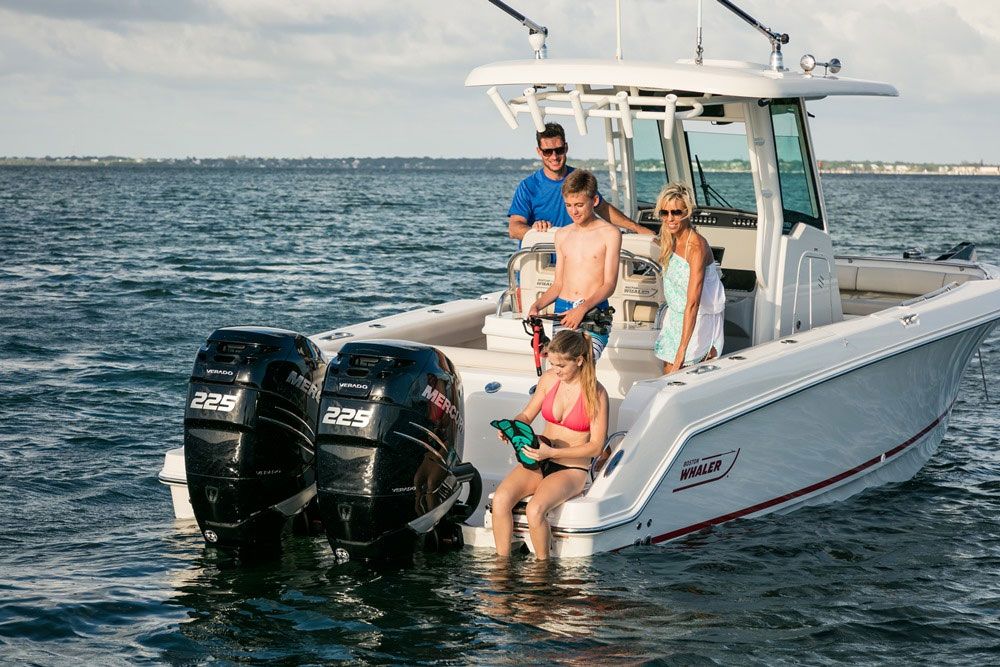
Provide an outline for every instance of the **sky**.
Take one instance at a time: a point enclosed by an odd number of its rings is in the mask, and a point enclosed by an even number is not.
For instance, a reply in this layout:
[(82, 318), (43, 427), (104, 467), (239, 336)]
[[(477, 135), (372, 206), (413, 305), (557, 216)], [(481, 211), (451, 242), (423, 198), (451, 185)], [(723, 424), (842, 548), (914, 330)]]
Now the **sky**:
[[(465, 75), (478, 64), (531, 57), (526, 29), (485, 0), (0, 0), (0, 156), (119, 155), (133, 157), (343, 157), (347, 156), (534, 157), (530, 123), (512, 132), (480, 88), (464, 88)], [(890, 82), (898, 88), (902, 97), (829, 99), (809, 104), (818, 159), (1000, 163), (1000, 132), (995, 127), (1000, 101), (1000, 0), (735, 0), (737, 4), (769, 26), (792, 37), (785, 49), (786, 67), (795, 68), (802, 53), (811, 53), (821, 61), (836, 56), (845, 64), (841, 76)], [(615, 0), (506, 0), (549, 31), (549, 57), (615, 57)], [(667, 62), (693, 57), (697, 0), (623, 0), (623, 58)], [(766, 39), (712, 0), (703, 0), (705, 58), (766, 61), (769, 51)], [(572, 155), (599, 158), (603, 151), (592, 131), (590, 139), (573, 138)]]

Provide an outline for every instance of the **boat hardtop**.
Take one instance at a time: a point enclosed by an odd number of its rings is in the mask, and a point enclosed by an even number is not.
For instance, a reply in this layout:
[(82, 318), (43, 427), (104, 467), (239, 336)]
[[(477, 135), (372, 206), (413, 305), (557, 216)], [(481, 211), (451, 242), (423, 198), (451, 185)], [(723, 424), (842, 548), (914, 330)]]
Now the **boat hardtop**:
[(644, 61), (587, 59), (534, 59), (497, 62), (475, 68), (466, 78), (465, 86), (529, 85), (539, 87), (562, 87), (568, 90), (611, 86), (627, 90), (633, 88), (645, 91), (683, 91), (684, 97), (707, 96), (722, 96), (761, 99), (780, 98), (800, 98), (815, 100), (830, 96), (898, 96), (898, 90), (890, 84), (835, 76), (810, 75), (802, 71), (773, 71), (765, 64), (726, 60), (705, 60), (701, 66), (690, 60), (680, 60), (671, 64)]

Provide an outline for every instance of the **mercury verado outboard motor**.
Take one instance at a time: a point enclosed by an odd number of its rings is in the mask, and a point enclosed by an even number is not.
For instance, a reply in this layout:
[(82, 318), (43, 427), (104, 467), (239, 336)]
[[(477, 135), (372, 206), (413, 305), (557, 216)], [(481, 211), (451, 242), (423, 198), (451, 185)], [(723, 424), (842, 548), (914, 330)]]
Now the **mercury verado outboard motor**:
[(305, 336), (286, 330), (261, 327), (218, 328), (198, 352), (189, 386), (184, 423), (185, 430), (184, 449), (188, 490), (194, 513), (205, 540), (211, 545), (235, 549), (245, 556), (277, 550), (287, 519), (301, 512), (315, 497), (315, 430), (326, 363), (320, 350)]
[[(461, 380), (447, 356), (427, 345), (400, 341), (356, 341), (345, 344), (327, 369), (318, 428), (318, 490), (320, 511), (327, 535), (338, 560), (408, 560), (421, 543), (446, 541), (461, 547), (461, 532), (457, 525), (478, 507), (482, 482), (474, 466), (461, 462), (464, 428)], [(469, 491), (465, 501), (458, 502), (467, 484)]]

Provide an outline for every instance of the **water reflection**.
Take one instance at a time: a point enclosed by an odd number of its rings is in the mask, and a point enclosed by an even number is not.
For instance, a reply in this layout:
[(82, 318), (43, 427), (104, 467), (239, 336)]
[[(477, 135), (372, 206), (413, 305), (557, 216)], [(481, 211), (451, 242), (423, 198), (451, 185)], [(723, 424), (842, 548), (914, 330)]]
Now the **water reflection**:
[[(817, 642), (812, 658), (828, 655), (821, 648), (849, 643), (857, 620), (854, 601), (877, 603), (887, 590), (917, 586), (920, 575), (904, 568), (888, 579), (883, 566), (894, 553), (917, 554), (928, 551), (910, 531), (885, 532), (899, 511), (892, 499), (900, 490), (884, 490), (843, 503), (730, 524), (666, 546), (637, 548), (592, 559), (537, 561), (526, 554), (498, 560), (491, 552), (467, 549), (443, 554), (417, 554), (412, 567), (372, 569), (353, 563), (337, 565), (324, 538), (286, 539), (284, 554), (277, 562), (239, 566), (211, 551), (198, 549), (197, 534), (172, 546), (188, 550), (187, 567), (173, 574), (171, 603), (186, 610), (178, 631), (188, 642), (181, 648), (165, 647), (162, 658), (168, 662), (187, 663), (195, 646), (198, 656), (237, 661), (437, 663), (450, 661), (491, 664), (524, 661), (541, 664), (639, 663), (659, 659), (682, 663), (712, 661), (734, 649), (751, 661), (768, 659), (768, 646), (791, 646), (801, 638)], [(908, 491), (907, 511), (924, 515), (940, 503), (918, 487)], [(956, 569), (956, 555), (937, 546), (929, 550), (939, 559), (936, 565)], [(889, 640), (892, 631), (882, 626), (865, 626), (863, 631)], [(932, 624), (947, 616), (942, 605), (927, 603), (923, 607), (935, 612)], [(845, 567), (859, 578), (849, 588), (842, 585)]]
[[(504, 626), (506, 631), (515, 635), (519, 645), (534, 647), (533, 661), (574, 665), (599, 662), (641, 661), (656, 656), (657, 652), (641, 641), (620, 641), (622, 637), (635, 636), (635, 627), (669, 615), (663, 599), (646, 599), (621, 580), (616, 581), (606, 566), (625, 564), (622, 559), (600, 560), (576, 559), (540, 561), (515, 558), (511, 560), (495, 559), (483, 560), (475, 573), (482, 578), (482, 584), (476, 595), (476, 612)], [(571, 653), (564, 652), (570, 646), (574, 647)]]
[[(635, 632), (635, 617), (662, 618), (666, 610), (654, 602), (645, 602), (626, 589), (602, 591), (603, 574), (589, 561), (538, 561), (526, 556), (506, 561), (470, 549), (446, 554), (418, 554), (412, 566), (376, 569), (354, 564), (337, 565), (323, 538), (294, 538), (286, 540), (283, 556), (269, 563), (238, 564), (211, 549), (203, 549), (186, 568), (172, 573), (170, 604), (186, 609), (187, 620), (179, 624), (180, 633), (211, 656), (222, 660), (391, 661), (405, 654), (408, 662), (437, 662), (447, 655), (469, 659), (475, 654), (488, 663), (512, 650), (533, 652), (539, 661), (578, 664), (638, 657), (634, 651), (613, 641), (622, 631)], [(184, 656), (167, 650), (163, 657), (170, 662), (182, 662)], [(572, 657), (561, 653), (567, 645), (574, 646)]]
[(485, 561), (480, 573), (483, 578), (483, 586), (476, 594), (478, 612), (499, 622), (516, 625), (565, 636), (589, 636), (601, 621), (603, 612), (616, 606), (614, 600), (603, 600), (594, 595), (593, 586), (589, 586), (582, 566), (551, 561), (491, 559)]

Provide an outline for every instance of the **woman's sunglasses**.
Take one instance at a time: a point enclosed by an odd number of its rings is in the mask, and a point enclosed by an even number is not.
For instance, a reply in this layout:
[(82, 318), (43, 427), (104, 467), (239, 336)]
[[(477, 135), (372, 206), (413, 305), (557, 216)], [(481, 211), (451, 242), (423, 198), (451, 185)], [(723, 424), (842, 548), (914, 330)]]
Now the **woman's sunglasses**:
[(560, 146), (552, 148), (539, 148), (543, 156), (548, 157), (552, 156), (553, 154), (560, 155), (564, 155), (567, 151), (567, 145), (564, 144)]
[(686, 215), (687, 211), (683, 209), (660, 209), (657, 214), (661, 217), (667, 217), (671, 215), (675, 217), (681, 217)]

